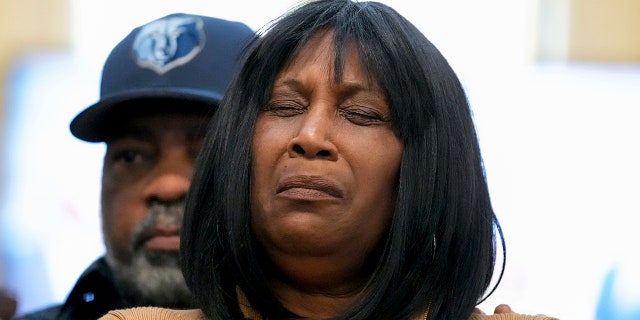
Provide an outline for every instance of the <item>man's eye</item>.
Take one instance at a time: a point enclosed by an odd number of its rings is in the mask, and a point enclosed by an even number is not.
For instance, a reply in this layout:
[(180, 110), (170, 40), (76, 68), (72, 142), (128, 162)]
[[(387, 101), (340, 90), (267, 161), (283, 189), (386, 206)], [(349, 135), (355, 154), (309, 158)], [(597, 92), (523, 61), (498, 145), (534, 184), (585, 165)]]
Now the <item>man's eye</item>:
[(114, 155), (114, 161), (120, 162), (118, 161), (121, 161), (127, 163), (134, 163), (136, 159), (137, 159), (141, 156), (140, 153), (132, 150), (126, 150), (118, 153)]

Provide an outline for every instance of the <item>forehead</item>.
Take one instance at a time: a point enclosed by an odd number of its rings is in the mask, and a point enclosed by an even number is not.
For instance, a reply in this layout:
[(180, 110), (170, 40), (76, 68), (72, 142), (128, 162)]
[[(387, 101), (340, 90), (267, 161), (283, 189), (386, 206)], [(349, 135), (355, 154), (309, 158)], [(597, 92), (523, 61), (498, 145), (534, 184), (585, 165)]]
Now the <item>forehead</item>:
[(316, 71), (331, 77), (331, 82), (337, 83), (362, 82), (368, 82), (367, 86), (374, 87), (378, 87), (379, 84), (374, 74), (363, 65), (356, 40), (346, 41), (337, 45), (334, 39), (334, 31), (331, 29), (318, 31), (305, 42), (297, 53), (291, 57), (290, 61), (278, 74), (277, 80), (281, 80), (285, 77), (296, 76), (308, 69), (317, 69)]
[(106, 142), (124, 138), (156, 139), (166, 133), (178, 134), (190, 138), (198, 138), (204, 136), (210, 117), (202, 114), (188, 114), (176, 112), (158, 112), (160, 113), (140, 114), (132, 115), (124, 119), (122, 119), (120, 123), (112, 125)]

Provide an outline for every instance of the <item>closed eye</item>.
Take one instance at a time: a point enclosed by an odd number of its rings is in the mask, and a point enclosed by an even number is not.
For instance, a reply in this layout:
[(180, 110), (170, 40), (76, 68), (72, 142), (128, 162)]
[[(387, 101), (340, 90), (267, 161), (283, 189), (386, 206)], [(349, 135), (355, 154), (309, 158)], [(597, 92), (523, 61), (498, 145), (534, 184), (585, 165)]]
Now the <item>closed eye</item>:
[(281, 117), (291, 117), (302, 114), (307, 111), (307, 107), (295, 102), (291, 101), (279, 101), (277, 102), (271, 102), (266, 105), (262, 110), (270, 113), (276, 116)]
[(357, 125), (363, 126), (367, 126), (382, 125), (386, 124), (391, 121), (377, 111), (371, 108), (359, 106), (350, 106), (345, 108), (339, 108), (339, 114), (349, 121)]

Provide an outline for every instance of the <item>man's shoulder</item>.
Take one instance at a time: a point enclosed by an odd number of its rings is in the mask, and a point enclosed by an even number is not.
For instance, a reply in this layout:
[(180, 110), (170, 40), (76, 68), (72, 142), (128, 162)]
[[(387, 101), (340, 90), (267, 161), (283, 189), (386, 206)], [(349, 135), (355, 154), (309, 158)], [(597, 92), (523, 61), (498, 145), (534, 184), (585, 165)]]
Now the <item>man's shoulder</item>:
[(116, 288), (112, 274), (103, 257), (101, 257), (92, 263), (83, 273), (79, 278), (70, 292), (63, 304), (51, 306), (37, 311), (14, 317), (12, 320), (34, 320), (75, 319), (96, 319), (105, 314), (110, 310), (121, 308), (125, 306), (119, 293)]
[(57, 318), (63, 305), (54, 305), (46, 308), (31, 312), (12, 318), (12, 320), (52, 320)]

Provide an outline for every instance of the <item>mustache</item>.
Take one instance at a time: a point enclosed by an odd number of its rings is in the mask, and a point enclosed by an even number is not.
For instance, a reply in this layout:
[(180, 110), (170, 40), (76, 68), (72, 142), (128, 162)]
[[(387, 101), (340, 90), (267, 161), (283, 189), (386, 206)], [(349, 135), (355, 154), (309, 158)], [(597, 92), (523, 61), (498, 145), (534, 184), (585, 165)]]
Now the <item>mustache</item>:
[(183, 199), (178, 201), (169, 203), (161, 202), (153, 202), (150, 206), (143, 220), (135, 228), (131, 238), (131, 242), (132, 252), (140, 250), (148, 239), (158, 235), (164, 235), (179, 234), (184, 214), (185, 200)]

